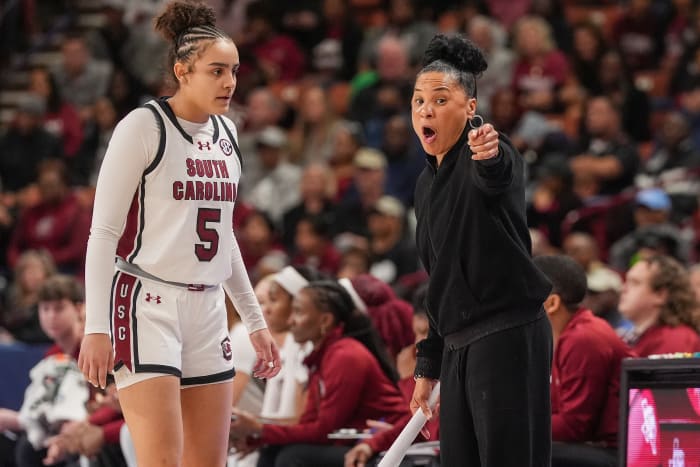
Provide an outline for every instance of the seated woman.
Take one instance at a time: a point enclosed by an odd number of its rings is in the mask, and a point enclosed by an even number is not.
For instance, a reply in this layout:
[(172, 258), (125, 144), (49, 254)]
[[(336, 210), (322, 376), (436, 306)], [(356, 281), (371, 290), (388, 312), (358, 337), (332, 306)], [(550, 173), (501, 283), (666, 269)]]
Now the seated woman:
[[(327, 435), (339, 429), (354, 429), (360, 431), (364, 428), (368, 419), (383, 420), (392, 424), (405, 424), (410, 416), (406, 403), (396, 385), (397, 375), (368, 316), (356, 310), (352, 300), (344, 288), (334, 281), (320, 281), (309, 284), (297, 294), (292, 304), (291, 332), (297, 342), (311, 341), (314, 351), (303, 361), (309, 369), (308, 393), (305, 410), (297, 424), (285, 425), (264, 424), (241, 412), (231, 426), (231, 434), (239, 451), (258, 445), (268, 445), (261, 452), (258, 467), (299, 465), (310, 466), (343, 466), (345, 455), (355, 440), (330, 440)], [(375, 436), (371, 441), (383, 445), (377, 449), (385, 447), (385, 440)]]
[(279, 272), (271, 276), (265, 303), (262, 307), (264, 317), (272, 335), (280, 350), (282, 368), (278, 374), (266, 382), (261, 414), (261, 418), (278, 422), (296, 422), (303, 407), (303, 388), (308, 380), (308, 370), (303, 364), (303, 360), (311, 352), (311, 342), (297, 343), (290, 331), (290, 318), (292, 311), (292, 301), (295, 295), (311, 281), (318, 280), (323, 277), (319, 272), (312, 268), (304, 266), (287, 266)]

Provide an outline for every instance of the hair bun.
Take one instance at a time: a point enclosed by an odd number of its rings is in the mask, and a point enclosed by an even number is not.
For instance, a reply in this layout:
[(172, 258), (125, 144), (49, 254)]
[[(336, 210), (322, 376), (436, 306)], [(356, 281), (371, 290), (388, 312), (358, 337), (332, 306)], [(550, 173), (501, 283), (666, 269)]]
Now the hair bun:
[(172, 42), (183, 32), (193, 27), (200, 26), (207, 26), (214, 27), (216, 22), (216, 16), (214, 10), (210, 7), (198, 1), (186, 0), (182, 1), (173, 1), (168, 4), (165, 9), (155, 20), (155, 29), (168, 41)]
[(454, 35), (448, 36), (441, 34), (437, 34), (430, 42), (423, 56), (422, 65), (424, 67), (435, 61), (440, 60), (450, 64), (460, 71), (471, 73), (475, 75), (478, 75), (488, 68), (483, 52), (470, 40), (460, 35)]

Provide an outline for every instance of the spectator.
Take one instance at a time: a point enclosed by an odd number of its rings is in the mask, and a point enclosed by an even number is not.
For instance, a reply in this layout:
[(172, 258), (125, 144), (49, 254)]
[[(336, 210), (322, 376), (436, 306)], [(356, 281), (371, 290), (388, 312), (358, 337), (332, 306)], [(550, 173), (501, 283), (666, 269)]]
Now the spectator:
[(604, 320), (594, 316), (591, 311), (581, 307), (588, 283), (583, 268), (572, 259), (565, 256), (542, 256), (534, 259), (535, 263), (553, 284), (553, 290), (544, 302), (544, 307), (552, 327), (554, 346), (551, 385), (552, 413), (552, 467), (565, 466), (586, 461), (585, 465), (613, 467), (617, 465), (618, 424), (621, 361), (634, 355)]
[(305, 67), (305, 58), (297, 43), (290, 37), (280, 32), (271, 6), (264, 1), (258, 1), (248, 4), (246, 10), (246, 30), (237, 40), (238, 47), (241, 55), (240, 82), (242, 94), (246, 95), (246, 91), (255, 87), (280, 81), (287, 82), (296, 81), (302, 77)]
[[(112, 103), (117, 114), (117, 119), (120, 120), (126, 116), (130, 111), (144, 103), (148, 100), (142, 85), (126, 71), (121, 68), (116, 68), (111, 75), (110, 81), (107, 90), (106, 96)], [(95, 113), (98, 115), (98, 108)]]
[(16, 192), (25, 188), (36, 179), (36, 167), (41, 161), (51, 158), (60, 158), (62, 154), (61, 144), (59, 139), (44, 129), (42, 123), (45, 115), (45, 104), (38, 96), (31, 96), (21, 101), (17, 109), (17, 113), (9, 129), (4, 135), (0, 135), (0, 177), (3, 191), (10, 192)]
[(700, 338), (697, 330), (700, 323), (698, 315), (698, 303), (690, 284), (688, 271), (675, 260), (667, 256), (655, 256), (638, 261), (627, 273), (619, 304), (620, 312), (634, 324), (634, 331), (623, 337), (640, 357), (646, 357), (650, 355), (680, 352), (700, 352)]
[(333, 150), (328, 162), (334, 174), (336, 189), (335, 197), (336, 201), (342, 200), (351, 185), (355, 174), (354, 158), (358, 151), (364, 144), (364, 137), (362, 128), (359, 123), (350, 121), (341, 121), (338, 126), (334, 139)]
[[(653, 177), (654, 181), (663, 183), (664, 173), (671, 170), (678, 169), (686, 170), (700, 168), (700, 150), (691, 139), (689, 122), (682, 113), (675, 111), (666, 115), (659, 130), (656, 147), (648, 159), (644, 160), (643, 171), (646, 175)], [(677, 180), (678, 176), (672, 177)]]
[(290, 139), (291, 161), (304, 165), (313, 162), (320, 162), (327, 163), (332, 156), (334, 138), (339, 126), (339, 121), (334, 114), (329, 102), (327, 92), (320, 85), (311, 85), (302, 91), (299, 98), (299, 111), (294, 126), (290, 132)]
[(348, 116), (351, 120), (361, 122), (364, 127), (368, 146), (377, 147), (381, 146), (381, 137), (386, 117), (406, 110), (406, 103), (410, 101), (413, 85), (410, 75), (409, 52), (405, 45), (396, 37), (390, 35), (381, 39), (376, 46), (376, 58), (373, 69), (376, 70), (377, 80), (369, 85), (356, 91), (352, 96), (349, 107)]
[(576, 80), (589, 94), (599, 94), (602, 90), (598, 77), (603, 55), (606, 49), (606, 42), (600, 29), (594, 22), (584, 22), (577, 25), (573, 28), (573, 38), (572, 65)]
[(587, 291), (586, 296), (582, 304), (583, 307), (591, 310), (593, 314), (605, 320), (615, 331), (617, 335), (623, 336), (633, 328), (632, 324), (620, 314), (618, 307), (620, 295), (622, 288), (622, 281), (618, 273), (606, 267), (594, 269), (592, 273), (587, 273)]
[(76, 109), (60, 95), (54, 78), (46, 68), (38, 67), (31, 70), (29, 89), (31, 93), (43, 99), (46, 105), (46, 111), (43, 122), (44, 128), (63, 142), (63, 155), (68, 158), (74, 157), (78, 151), (83, 139), (83, 132), (82, 123)]
[[(383, 419), (392, 424), (406, 423), (410, 416), (403, 398), (395, 384), (396, 378), (395, 370), (382, 348), (377, 335), (368, 317), (356, 310), (351, 297), (339, 284), (328, 280), (311, 284), (299, 292), (294, 301), (291, 322), (291, 331), (297, 343), (311, 341), (315, 350), (304, 360), (309, 372), (308, 394), (304, 412), (297, 424), (283, 426), (261, 423), (241, 413), (230, 429), (240, 445), (265, 445), (258, 467), (314, 464), (340, 467), (344, 465), (344, 457), (353, 440), (329, 440), (327, 435), (341, 428), (363, 429), (367, 419)], [(386, 448), (391, 440), (377, 441), (375, 451)]]
[(620, 46), (621, 52), (628, 66), (632, 72), (657, 68), (664, 51), (664, 29), (661, 19), (653, 10), (651, 0), (632, 0), (627, 4), (624, 12), (617, 20), (613, 26), (612, 41)]
[(337, 276), (339, 279), (343, 278), (352, 279), (362, 274), (369, 274), (370, 260), (370, 255), (366, 247), (355, 246), (350, 246), (342, 251), (341, 262)]
[(303, 360), (311, 351), (310, 343), (297, 343), (290, 331), (290, 320), (292, 312), (292, 301), (301, 289), (311, 282), (323, 279), (323, 275), (313, 268), (287, 266), (278, 273), (272, 276), (265, 305), (263, 311), (267, 324), (280, 350), (280, 355), (283, 365), (279, 374), (267, 380), (264, 395), (261, 417), (281, 423), (297, 423), (303, 408), (303, 395), (308, 379), (308, 370), (303, 364)]
[(351, 6), (349, 0), (323, 0), (321, 25), (322, 35), (319, 42), (314, 45), (311, 53), (313, 68), (320, 73), (325, 81), (345, 80), (349, 81), (355, 76), (359, 52), (357, 44), (361, 43), (363, 36), (363, 30), (357, 22), (353, 14), (349, 11)]
[(83, 291), (75, 279), (67, 276), (54, 276), (43, 284), (38, 293), (39, 320), (43, 331), (54, 343), (47, 351), (44, 359), (33, 368), (30, 374), (32, 382), (25, 392), (25, 399), (19, 413), (0, 408), (1, 431), (9, 430), (17, 432), (19, 436), (15, 449), (15, 456), (18, 467), (40, 467), (47, 453), (44, 442), (48, 440), (50, 436), (58, 434), (63, 424), (69, 420), (79, 420), (86, 416), (85, 405), (89, 397), (87, 385), (78, 368), (76, 362), (83, 333), (81, 305), (84, 299)]
[(412, 206), (416, 180), (425, 166), (425, 158), (418, 141), (411, 127), (410, 119), (401, 113), (388, 118), (384, 127), (381, 150), (387, 157), (386, 182), (386, 192), (400, 200), (406, 206)]
[(561, 226), (568, 213), (580, 207), (582, 203), (573, 190), (573, 175), (566, 160), (551, 153), (535, 170), (536, 174), (532, 199), (528, 206), (527, 214), (528, 224), (532, 227), (538, 228), (548, 239), (553, 247), (562, 247), (562, 238)]
[(621, 129), (635, 141), (647, 141), (651, 138), (650, 125), (651, 108), (648, 96), (637, 87), (632, 76), (623, 60), (621, 53), (614, 49), (609, 49), (603, 54), (598, 71), (598, 81), (601, 87), (601, 93), (609, 98), (620, 111)]
[(283, 217), (283, 240), (285, 247), (289, 250), (293, 249), (298, 222), (304, 217), (320, 215), (330, 218), (334, 216), (334, 206), (332, 202), (334, 187), (332, 174), (326, 165), (318, 163), (312, 163), (305, 167), (302, 176), (300, 187), (301, 200), (299, 204), (287, 211)]
[(317, 269), (321, 272), (330, 275), (334, 278), (340, 266), (340, 254), (335, 248), (331, 240), (332, 218), (319, 214), (321, 215), (303, 217), (296, 225), (295, 248), (295, 253), (290, 264), (294, 266), (307, 266)]
[(281, 244), (280, 244), (274, 224), (270, 218), (264, 213), (253, 209), (248, 214), (244, 216), (239, 230), (240, 234), (239, 239), (242, 256), (245, 265), (252, 282), (254, 283), (262, 277), (259, 268), (259, 264), (262, 258), (273, 252), (285, 252)]
[(516, 92), (511, 88), (502, 88), (495, 91), (492, 97), (491, 107), (491, 117), (493, 124), (509, 132), (511, 140), (518, 150), (524, 153), (531, 149), (536, 153), (545, 155), (555, 151), (559, 152), (569, 147), (570, 143), (560, 128), (553, 124), (539, 111), (527, 110), (520, 107)]
[(244, 112), (244, 124), (239, 126), (238, 141), (241, 152), (244, 156), (246, 166), (245, 171), (246, 175), (241, 181), (239, 192), (243, 198), (247, 199), (248, 194), (264, 174), (257, 156), (257, 142), (259, 134), (263, 129), (272, 126), (279, 126), (285, 111), (285, 104), (267, 88), (261, 87), (252, 90), (247, 97)]
[(38, 176), (37, 180), (40, 196), (38, 204), (24, 211), (19, 219), (8, 248), (8, 263), (11, 267), (15, 266), (21, 253), (29, 249), (46, 249), (51, 255), (59, 271), (66, 273), (83, 274), (87, 240), (89, 234), (90, 214), (80, 202), (68, 185), (68, 176), (65, 164), (58, 160), (47, 160), (38, 166)]
[(624, 271), (629, 267), (641, 250), (646, 249), (652, 249), (662, 254), (669, 255), (685, 264), (689, 261), (690, 243), (676, 226), (670, 222), (671, 200), (666, 192), (658, 188), (649, 188), (638, 192), (635, 198), (634, 220), (636, 225), (635, 230), (616, 241), (610, 248), (610, 265), (617, 270)]
[(64, 99), (77, 108), (82, 121), (88, 121), (93, 115), (92, 106), (98, 99), (106, 94), (112, 70), (111, 63), (95, 60), (91, 55), (84, 38), (79, 35), (68, 35), (61, 46), (62, 58), (61, 64), (52, 71), (61, 94)]
[(118, 121), (117, 112), (111, 100), (107, 96), (97, 100), (94, 106), (95, 110), (95, 118), (88, 125), (86, 131), (86, 138), (80, 152), (73, 163), (73, 168), (74, 174), (77, 178), (76, 182), (81, 185), (85, 185), (95, 187), (97, 183), (97, 179), (110, 139)]
[(361, 69), (367, 69), (374, 63), (378, 63), (382, 39), (393, 37), (399, 39), (408, 54), (408, 65), (413, 66), (417, 65), (423, 53), (430, 41), (437, 31), (435, 25), (420, 19), (414, 2), (407, 0), (390, 0), (389, 5), (388, 25), (367, 31), (366, 37), (360, 47), (359, 63)]
[(483, 52), (488, 63), (488, 67), (483, 73), (479, 82), (478, 89), (479, 109), (480, 113), (486, 120), (490, 120), (491, 114), (491, 101), (495, 92), (510, 85), (512, 81), (515, 57), (512, 51), (505, 46), (506, 35), (502, 26), (494, 20), (485, 16), (478, 15), (471, 19), (468, 26), (468, 36)]
[(621, 335), (631, 327), (631, 323), (622, 317), (617, 308), (619, 297), (622, 287), (622, 281), (620, 275), (600, 260), (598, 246), (593, 236), (583, 232), (573, 232), (566, 237), (563, 244), (563, 250), (565, 254), (573, 259), (584, 269), (587, 278), (588, 292), (582, 306), (591, 310), (595, 315), (604, 319)]
[(39, 344), (52, 342), (50, 337), (45, 334), (41, 327), (39, 319), (38, 306), (39, 293), (46, 280), (55, 274), (55, 265), (50, 255), (45, 251), (33, 250), (29, 249), (20, 255), (14, 269), (14, 280), (10, 286), (6, 298), (0, 323), (0, 327), (9, 333), (11, 339), (30, 344)]
[(542, 18), (535, 16), (527, 16), (520, 19), (515, 28), (515, 40), (518, 56), (515, 66), (513, 78), (513, 86), (518, 94), (520, 106), (525, 109), (549, 112), (558, 110), (557, 93), (566, 80), (568, 72), (568, 65), (566, 57), (556, 49), (551, 34), (551, 28)]
[[(585, 119), (588, 138), (584, 140), (579, 154), (570, 159), (570, 166), (574, 175), (577, 195), (585, 202), (598, 195), (612, 195), (620, 193), (624, 189), (632, 186), (639, 164), (639, 159), (635, 147), (622, 131), (620, 110), (608, 96), (598, 96), (590, 99), (587, 106)], [(585, 183), (591, 183), (589, 187), (583, 191), (580, 187)]]
[(338, 208), (335, 229), (336, 233), (348, 232), (357, 235), (369, 238), (368, 217), (375, 204), (385, 194), (386, 172), (387, 163), (385, 155), (377, 150), (365, 147), (360, 149), (355, 156), (354, 162), (356, 170), (353, 185), (348, 191), (345, 198)]
[(256, 209), (266, 213), (276, 226), (281, 226), (284, 213), (289, 209), (297, 204), (299, 200), (299, 189), (302, 173), (301, 168), (288, 162), (286, 157), (287, 139), (286, 133), (280, 127), (267, 127), (258, 134), (257, 143), (257, 151), (263, 172), (263, 177), (252, 189), (247, 199)]
[(371, 209), (368, 219), (368, 226), (370, 234), (370, 248), (371, 258), (370, 273), (377, 278), (388, 284), (394, 284), (400, 277), (418, 270), (417, 252), (412, 238), (407, 229), (407, 223), (404, 206), (399, 200), (391, 196), (385, 195), (380, 198)]

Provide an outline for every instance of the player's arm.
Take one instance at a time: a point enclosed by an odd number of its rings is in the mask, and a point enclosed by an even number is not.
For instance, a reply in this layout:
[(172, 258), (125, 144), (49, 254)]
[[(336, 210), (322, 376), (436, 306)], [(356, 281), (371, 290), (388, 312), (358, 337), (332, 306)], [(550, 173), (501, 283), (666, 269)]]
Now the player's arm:
[(277, 347), (271, 337), (245, 267), (238, 243), (234, 234), (232, 243), (231, 262), (232, 275), (222, 285), (240, 316), (250, 335), (251, 343), (255, 349), (258, 360), (253, 369), (253, 375), (262, 378), (268, 378), (276, 375), (281, 367), (281, 361)]
[(158, 125), (150, 109), (140, 108), (133, 111), (116, 126), (105, 155), (97, 182), (91, 227), (87, 246), (86, 267), (86, 310), (85, 339), (81, 349), (79, 364), (88, 381), (95, 385), (106, 386), (106, 372), (111, 370), (113, 356), (109, 335), (110, 330), (109, 319), (110, 296), (117, 245), (125, 225), (126, 217), (144, 171), (157, 152), (160, 135)]

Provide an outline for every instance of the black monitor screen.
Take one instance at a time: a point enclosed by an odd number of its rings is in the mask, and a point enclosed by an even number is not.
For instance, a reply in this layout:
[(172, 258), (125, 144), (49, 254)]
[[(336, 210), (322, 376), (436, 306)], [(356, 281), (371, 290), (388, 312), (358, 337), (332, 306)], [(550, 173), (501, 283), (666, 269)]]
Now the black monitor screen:
[(700, 358), (678, 360), (647, 360), (637, 359), (624, 362), (621, 383), (621, 422), (620, 450), (621, 464), (630, 467), (679, 467), (700, 466)]

